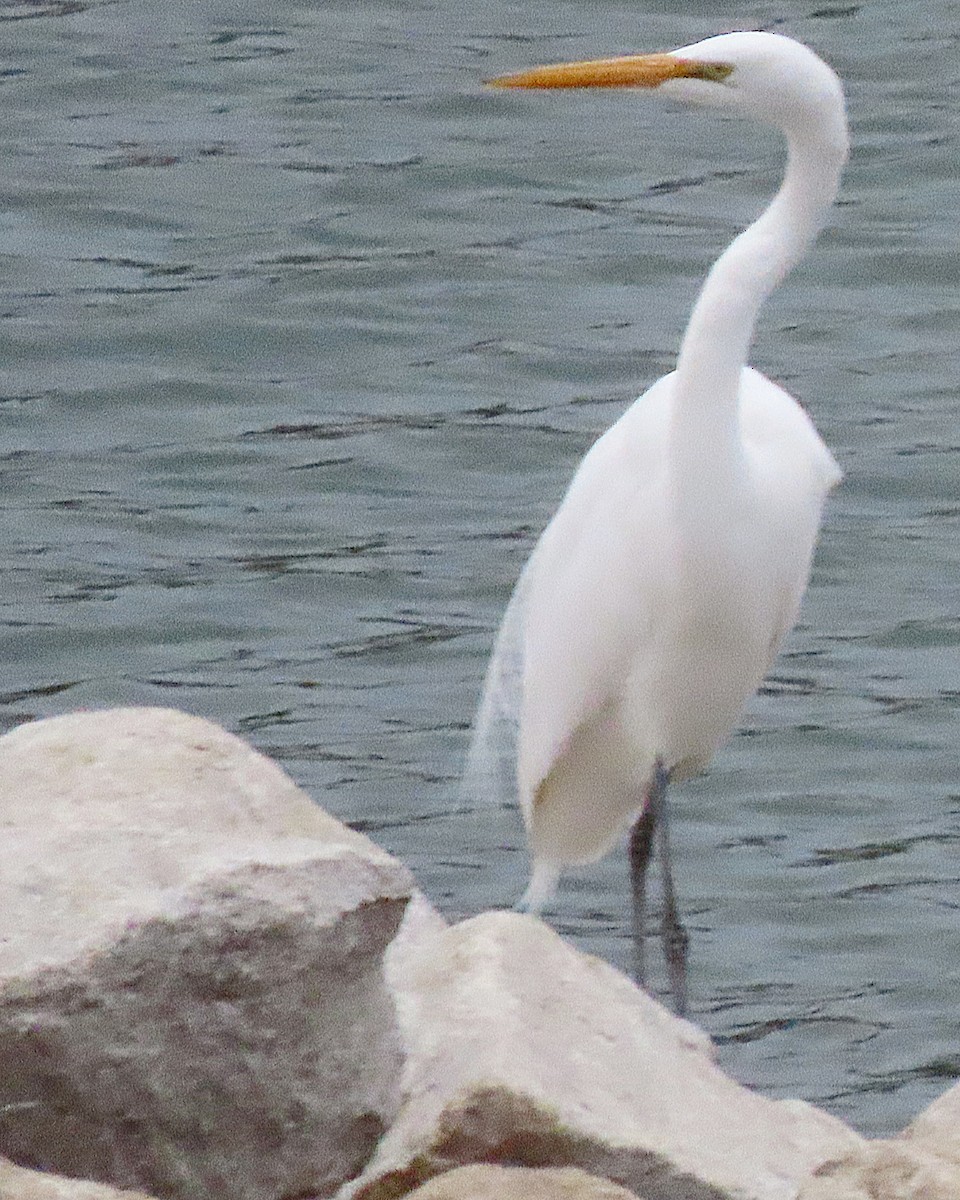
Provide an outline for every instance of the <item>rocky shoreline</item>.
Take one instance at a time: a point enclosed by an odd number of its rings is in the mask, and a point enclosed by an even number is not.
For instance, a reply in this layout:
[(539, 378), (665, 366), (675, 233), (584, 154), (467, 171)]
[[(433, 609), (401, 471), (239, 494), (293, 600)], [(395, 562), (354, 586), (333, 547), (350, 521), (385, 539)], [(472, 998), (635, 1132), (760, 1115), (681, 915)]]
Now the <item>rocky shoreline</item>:
[(707, 1034), (674, 1016), (609, 965), (574, 950), (535, 918), (497, 911), (449, 927), (421, 895), (406, 867), (322, 811), (274, 764), (216, 725), (170, 709), (121, 709), (70, 715), (23, 725), (0, 741), (0, 1200), (106, 1200), (124, 1188), (159, 1198), (255, 1200), (375, 1200), (522, 1197), (544, 1200), (957, 1200), (960, 1196), (960, 1085), (948, 1091), (896, 1138), (869, 1142), (839, 1120), (801, 1101), (772, 1101), (740, 1086), (718, 1069)]

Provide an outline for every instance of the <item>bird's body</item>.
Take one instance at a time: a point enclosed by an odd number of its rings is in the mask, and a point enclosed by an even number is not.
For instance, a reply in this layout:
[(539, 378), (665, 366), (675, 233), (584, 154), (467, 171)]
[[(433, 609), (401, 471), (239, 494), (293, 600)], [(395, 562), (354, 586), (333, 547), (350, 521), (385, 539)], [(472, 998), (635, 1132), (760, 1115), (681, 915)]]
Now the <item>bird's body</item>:
[(525, 570), (524, 668), (519, 717), (517, 781), (534, 860), (558, 866), (593, 861), (610, 848), (636, 814), (655, 761), (660, 758), (675, 782), (701, 771), (728, 735), (794, 621), (807, 579), (824, 497), (840, 476), (832, 457), (797, 402), (763, 376), (747, 368), (743, 373), (738, 406), (743, 445), (735, 476), (712, 461), (709, 452), (694, 477), (675, 470), (670, 445), (675, 406), (673, 374), (662, 378), (598, 440), (583, 461), (560, 508), (542, 535)]
[[(593, 445), (524, 568), (491, 661), (470, 759), (475, 773), (491, 762), (493, 744), (504, 731), (515, 754), (515, 783), (527, 829), (534, 867), (525, 902), (535, 908), (547, 897), (562, 867), (599, 858), (656, 799), (667, 785), (701, 771), (732, 730), (794, 621), (807, 582), (824, 499), (841, 474), (805, 412), (785, 391), (745, 364), (759, 306), (816, 236), (835, 195), (847, 145), (842, 93), (834, 75), (810, 50), (775, 34), (731, 34), (666, 55), (612, 62), (638, 64), (659, 74), (656, 85), (695, 102), (738, 108), (777, 124), (787, 136), (789, 159), (783, 185), (767, 211), (729, 247), (712, 269), (695, 306), (674, 371), (658, 381)], [(562, 86), (561, 68), (543, 68), (501, 81), (510, 86)], [(641, 922), (644, 865), (633, 886)], [(576, 63), (578, 87), (585, 69), (607, 65)]]

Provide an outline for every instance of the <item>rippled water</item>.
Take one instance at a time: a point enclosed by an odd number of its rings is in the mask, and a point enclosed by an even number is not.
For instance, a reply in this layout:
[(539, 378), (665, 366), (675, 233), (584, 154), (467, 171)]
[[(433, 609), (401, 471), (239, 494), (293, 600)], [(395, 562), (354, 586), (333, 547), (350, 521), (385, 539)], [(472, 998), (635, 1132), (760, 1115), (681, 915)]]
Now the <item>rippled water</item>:
[[(772, 1094), (811, 1098), (871, 1133), (895, 1130), (960, 1074), (958, 1023), (960, 764), (960, 437), (956, 430), (959, 208), (956, 86), (960, 70), (956, 7), (947, 3), (659, 4), (407, 0), (310, 4), (0, 1), (0, 564), (3, 569), (1, 727), (83, 706), (168, 703), (217, 719), (275, 758), (322, 804), (405, 859), (442, 910), (455, 917), (516, 899), (526, 869), (516, 813), (462, 810), (456, 782), (492, 632), (521, 564), (589, 442), (670, 362), (704, 268), (775, 186), (781, 158), (774, 136), (632, 95), (517, 96), (484, 92), (482, 78), (541, 60), (673, 46), (731, 27), (775, 27), (810, 42), (847, 81), (855, 147), (834, 226), (764, 314), (753, 361), (805, 400), (848, 475), (832, 502), (802, 622), (741, 730), (705, 778), (674, 793), (674, 838), (684, 907), (693, 937), (692, 1004), (731, 1074)], [(618, 855), (569, 879), (553, 919), (576, 944), (627, 966), (625, 863)]]

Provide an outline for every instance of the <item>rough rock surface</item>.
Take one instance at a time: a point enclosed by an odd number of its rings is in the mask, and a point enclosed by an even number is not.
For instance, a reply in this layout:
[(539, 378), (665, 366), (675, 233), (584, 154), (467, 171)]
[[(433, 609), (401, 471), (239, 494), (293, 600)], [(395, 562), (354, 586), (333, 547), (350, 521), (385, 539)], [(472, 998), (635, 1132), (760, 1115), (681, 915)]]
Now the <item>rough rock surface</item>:
[(924, 1149), (960, 1167), (960, 1084), (957, 1084), (929, 1105), (904, 1131), (903, 1138), (916, 1147)]
[(0, 1159), (0, 1200), (152, 1200), (143, 1193), (117, 1190), (107, 1185), (24, 1169), (4, 1159)]
[(960, 1195), (960, 1168), (935, 1155), (896, 1139), (871, 1143), (860, 1151), (822, 1165), (800, 1189), (797, 1200), (957, 1200)]
[(404, 1073), (405, 1104), (364, 1174), (342, 1193), (358, 1200), (392, 1200), (454, 1166), (482, 1162), (522, 1166), (573, 1165), (621, 1184), (650, 1200), (793, 1200), (800, 1181), (819, 1164), (863, 1142), (841, 1122), (801, 1102), (772, 1102), (737, 1085), (716, 1068), (707, 1035), (673, 1016), (612, 967), (570, 949), (539, 920), (514, 914), (485, 914), (426, 938), (390, 972), (402, 1033), (409, 1054)]
[(515, 1168), (490, 1165), (475, 1165), (455, 1169), (435, 1178), (409, 1195), (409, 1200), (637, 1200), (636, 1194), (608, 1181), (574, 1168)]
[(800, 1190), (798, 1200), (957, 1200), (960, 1195), (960, 1084), (935, 1101), (898, 1137), (869, 1143), (821, 1166)]
[(371, 843), (322, 813), (276, 766), (215, 725), (171, 710), (136, 709), (78, 714), (19, 727), (0, 741), (0, 1152), (19, 1163), (170, 1196), (268, 1200), (272, 1196), (328, 1195), (360, 1170), (399, 1103), (400, 1043), (382, 968), (382, 954), (398, 928), (413, 886), (407, 871)]

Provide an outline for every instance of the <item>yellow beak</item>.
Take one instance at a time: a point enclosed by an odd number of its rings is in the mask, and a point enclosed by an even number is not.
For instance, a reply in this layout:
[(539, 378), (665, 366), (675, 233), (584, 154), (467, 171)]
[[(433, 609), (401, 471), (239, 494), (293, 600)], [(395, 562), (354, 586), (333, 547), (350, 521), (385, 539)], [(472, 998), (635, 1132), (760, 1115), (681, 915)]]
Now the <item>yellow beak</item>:
[(657, 54), (636, 55), (542, 66), (489, 80), (490, 86), (508, 88), (608, 88), (621, 87), (654, 88), (671, 79), (687, 78), (721, 83), (733, 72), (730, 64), (702, 62), (661, 53)]

